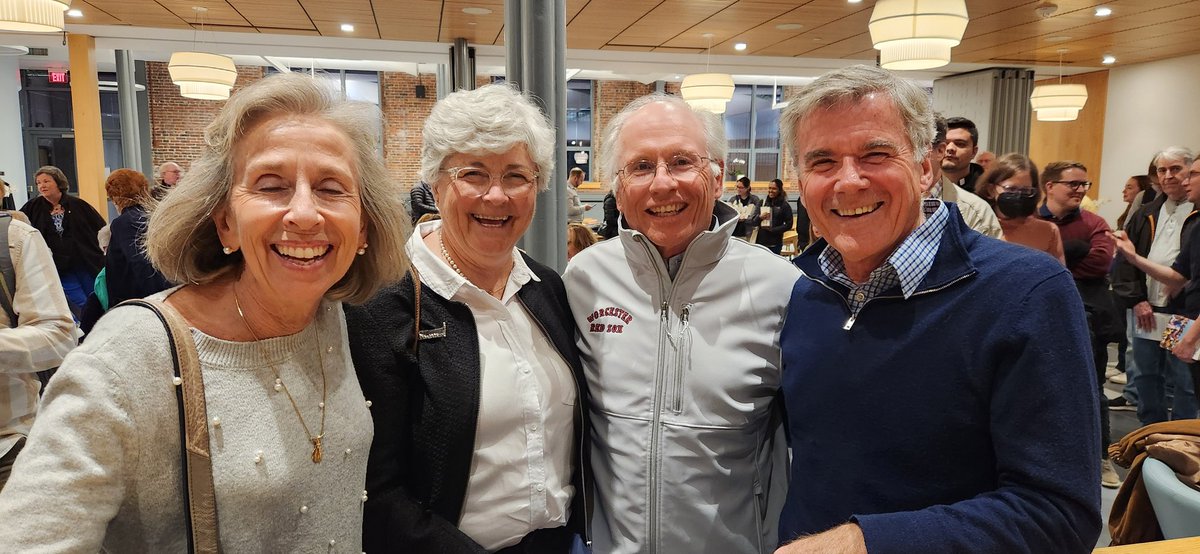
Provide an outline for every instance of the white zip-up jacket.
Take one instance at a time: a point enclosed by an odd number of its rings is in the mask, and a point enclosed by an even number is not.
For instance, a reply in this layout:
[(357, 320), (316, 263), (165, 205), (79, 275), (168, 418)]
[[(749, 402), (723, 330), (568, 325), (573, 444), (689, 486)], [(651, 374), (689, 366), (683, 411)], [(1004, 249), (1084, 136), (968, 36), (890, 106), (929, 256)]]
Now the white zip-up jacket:
[(778, 340), (792, 288), (800, 273), (796, 267), (762, 247), (731, 239), (737, 213), (724, 203), (716, 203), (713, 228), (700, 234), (686, 249), (674, 281), (654, 245), (641, 233), (622, 227), (619, 236), (589, 248), (573, 258), (564, 275), (570, 305), (579, 333), (578, 343), (589, 388), (593, 437), (591, 458), (596, 484), (596, 510), (593, 518), (594, 552), (608, 554), (645, 553), (770, 553), (775, 549), (779, 511), (786, 494), (787, 450), (779, 424), (780, 349)]

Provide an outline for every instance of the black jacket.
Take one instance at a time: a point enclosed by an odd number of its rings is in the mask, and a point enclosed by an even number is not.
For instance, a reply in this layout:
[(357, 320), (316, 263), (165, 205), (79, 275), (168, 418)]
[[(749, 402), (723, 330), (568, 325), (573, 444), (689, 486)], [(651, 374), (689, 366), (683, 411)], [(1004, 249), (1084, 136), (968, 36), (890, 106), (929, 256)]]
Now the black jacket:
[(619, 229), (619, 222), (620, 214), (615, 197), (614, 193), (610, 191), (606, 195), (603, 200), (604, 223), (601, 229), (600, 234), (602, 238), (607, 239), (617, 236)]
[(413, 186), (410, 191), (411, 211), (413, 224), (424, 215), (430, 213), (437, 214), (439, 211), (436, 205), (434, 196), (429, 185), (422, 181)]
[(171, 284), (151, 264), (141, 246), (147, 227), (149, 217), (141, 206), (136, 205), (126, 208), (111, 224), (111, 238), (105, 261), (107, 290), (110, 306), (114, 306), (126, 300), (145, 297), (169, 288)]
[(774, 203), (768, 198), (762, 204), (763, 209), (769, 208), (771, 212), (769, 226), (760, 226), (755, 243), (766, 246), (782, 246), (782, 238), (785, 232), (791, 229), (794, 221), (791, 206), (786, 200), (780, 200)]
[[(1148, 254), (1155, 235), (1158, 215), (1167, 198), (1165, 194), (1161, 194), (1148, 204), (1144, 205), (1134, 214), (1130, 215), (1126, 222), (1125, 231), (1129, 239), (1133, 244), (1137, 253), (1143, 256)], [(1130, 308), (1147, 299), (1146, 274), (1121, 257), (1117, 256), (1113, 273), (1112, 289), (1122, 308)], [(1191, 227), (1198, 221), (1197, 211), (1193, 211), (1185, 216), (1180, 235), (1180, 252), (1187, 250)], [(1167, 313), (1181, 313), (1177, 308), (1182, 308), (1182, 297), (1176, 296), (1168, 305)], [(1177, 301), (1181, 304), (1176, 306)]]
[(55, 228), (51, 214), (52, 206), (50, 202), (40, 195), (31, 199), (20, 209), (30, 220), (31, 225), (39, 230), (51, 250), (55, 264), (59, 272), (78, 270), (86, 270), (93, 278), (104, 264), (104, 255), (99, 247), (97, 232), (107, 224), (99, 213), (89, 204), (78, 197), (63, 193), (60, 203), (64, 210), (63, 235), (59, 235)]
[[(411, 276), (385, 289), (361, 307), (345, 307), (351, 352), (364, 395), (371, 400), (375, 432), (368, 464), (367, 479), (368, 500), (364, 506), (363, 549), (367, 552), (479, 553), (486, 551), (457, 528), (469, 479), (480, 399), (480, 366), (477, 333), (470, 308), (441, 298), (425, 285), (421, 286), (419, 328), (423, 335), (419, 341), (414, 341), (414, 282)], [(573, 482), (576, 491), (567, 528), (584, 533), (590, 482), (588, 455), (585, 382), (574, 339), (575, 330), (560, 275), (526, 256), (525, 261), (541, 281), (531, 280), (523, 286), (517, 296), (573, 371), (578, 388)]]

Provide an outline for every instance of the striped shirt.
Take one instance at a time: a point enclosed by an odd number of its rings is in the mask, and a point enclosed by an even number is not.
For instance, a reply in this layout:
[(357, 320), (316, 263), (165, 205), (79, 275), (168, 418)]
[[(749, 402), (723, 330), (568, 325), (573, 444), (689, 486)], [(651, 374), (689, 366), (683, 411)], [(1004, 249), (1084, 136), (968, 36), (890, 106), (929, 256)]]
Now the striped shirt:
[(18, 315), (16, 328), (11, 327), (7, 314), (0, 313), (0, 455), (7, 453), (19, 440), (28, 434), (36, 413), (40, 384), (34, 372), (58, 366), (76, 343), (77, 333), (50, 250), (38, 231), (25, 223), (3, 217), (0, 224), (8, 224), (8, 246), (16, 276), (16, 288), (12, 292), (14, 310)]
[(904, 298), (910, 298), (931, 267), (948, 220), (948, 210), (942, 201), (932, 198), (922, 200), (922, 210), (926, 220), (904, 239), (883, 264), (870, 273), (865, 283), (858, 284), (848, 277), (842, 255), (829, 244), (817, 258), (822, 271), (833, 280), (847, 287), (848, 291), (846, 298), (852, 315), (845, 325), (845, 329), (849, 329), (866, 303), (880, 294), (899, 285)]

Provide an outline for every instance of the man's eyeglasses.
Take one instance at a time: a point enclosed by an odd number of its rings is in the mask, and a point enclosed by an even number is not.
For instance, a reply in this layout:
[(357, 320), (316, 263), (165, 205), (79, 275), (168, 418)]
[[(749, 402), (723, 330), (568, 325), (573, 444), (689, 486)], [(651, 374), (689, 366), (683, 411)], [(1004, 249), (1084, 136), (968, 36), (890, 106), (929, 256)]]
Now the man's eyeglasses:
[[(452, 182), (461, 190), (473, 196), (482, 196), (490, 190), (496, 179), (490, 172), (483, 168), (471, 166), (453, 167), (442, 170), (450, 175)], [(511, 198), (522, 196), (530, 192), (536, 184), (538, 174), (527, 170), (519, 169), (510, 169), (501, 174), (498, 178), (502, 191)]]
[(1089, 189), (1093, 182), (1087, 181), (1051, 181), (1054, 183), (1066, 185), (1074, 190), (1078, 191), (1081, 190), (1085, 191)]
[(636, 186), (647, 185), (653, 181), (660, 165), (665, 165), (668, 173), (674, 180), (681, 180), (694, 177), (701, 172), (705, 163), (712, 160), (694, 153), (678, 153), (665, 162), (651, 161), (646, 159), (636, 160), (625, 165), (618, 173), (619, 177), (623, 176), (627, 184)]

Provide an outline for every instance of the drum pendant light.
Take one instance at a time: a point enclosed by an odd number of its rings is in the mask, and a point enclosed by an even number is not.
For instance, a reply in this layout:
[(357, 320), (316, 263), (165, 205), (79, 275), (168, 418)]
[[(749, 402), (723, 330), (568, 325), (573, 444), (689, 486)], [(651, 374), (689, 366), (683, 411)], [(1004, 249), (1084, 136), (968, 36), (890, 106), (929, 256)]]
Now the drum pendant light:
[[(687, 103), (696, 109), (721, 114), (725, 112), (727, 102), (732, 99), (735, 89), (732, 77), (727, 74), (706, 72), (686, 76), (681, 85), (681, 95)], [(708, 39), (708, 60), (711, 61), (711, 42), (713, 35), (706, 32), (703, 36)], [(706, 70), (710, 64), (706, 61)]]
[(70, 6), (72, 0), (0, 0), (0, 30), (26, 32), (61, 32), (64, 28), (64, 13)]
[(880, 67), (890, 70), (922, 70), (942, 67), (951, 61), (951, 48), (959, 45), (969, 20), (964, 0), (878, 0), (873, 10), (869, 23), (869, 30), (874, 47), (880, 51)]
[[(172, 82), (180, 87), (181, 96), (188, 98), (206, 100), (223, 100), (228, 98), (237, 78), (237, 70), (233, 60), (227, 56), (204, 52), (192, 51), (172, 53), (168, 67)], [(201, 28), (203, 27), (202, 16), (208, 9), (201, 7), (193, 7)]]
[(1082, 84), (1062, 84), (1062, 55), (1067, 49), (1059, 49), (1059, 84), (1042, 85), (1035, 87), (1030, 98), (1031, 106), (1035, 112), (1038, 121), (1072, 121), (1077, 119), (1079, 111), (1085, 106), (1088, 96), (1086, 85)]

